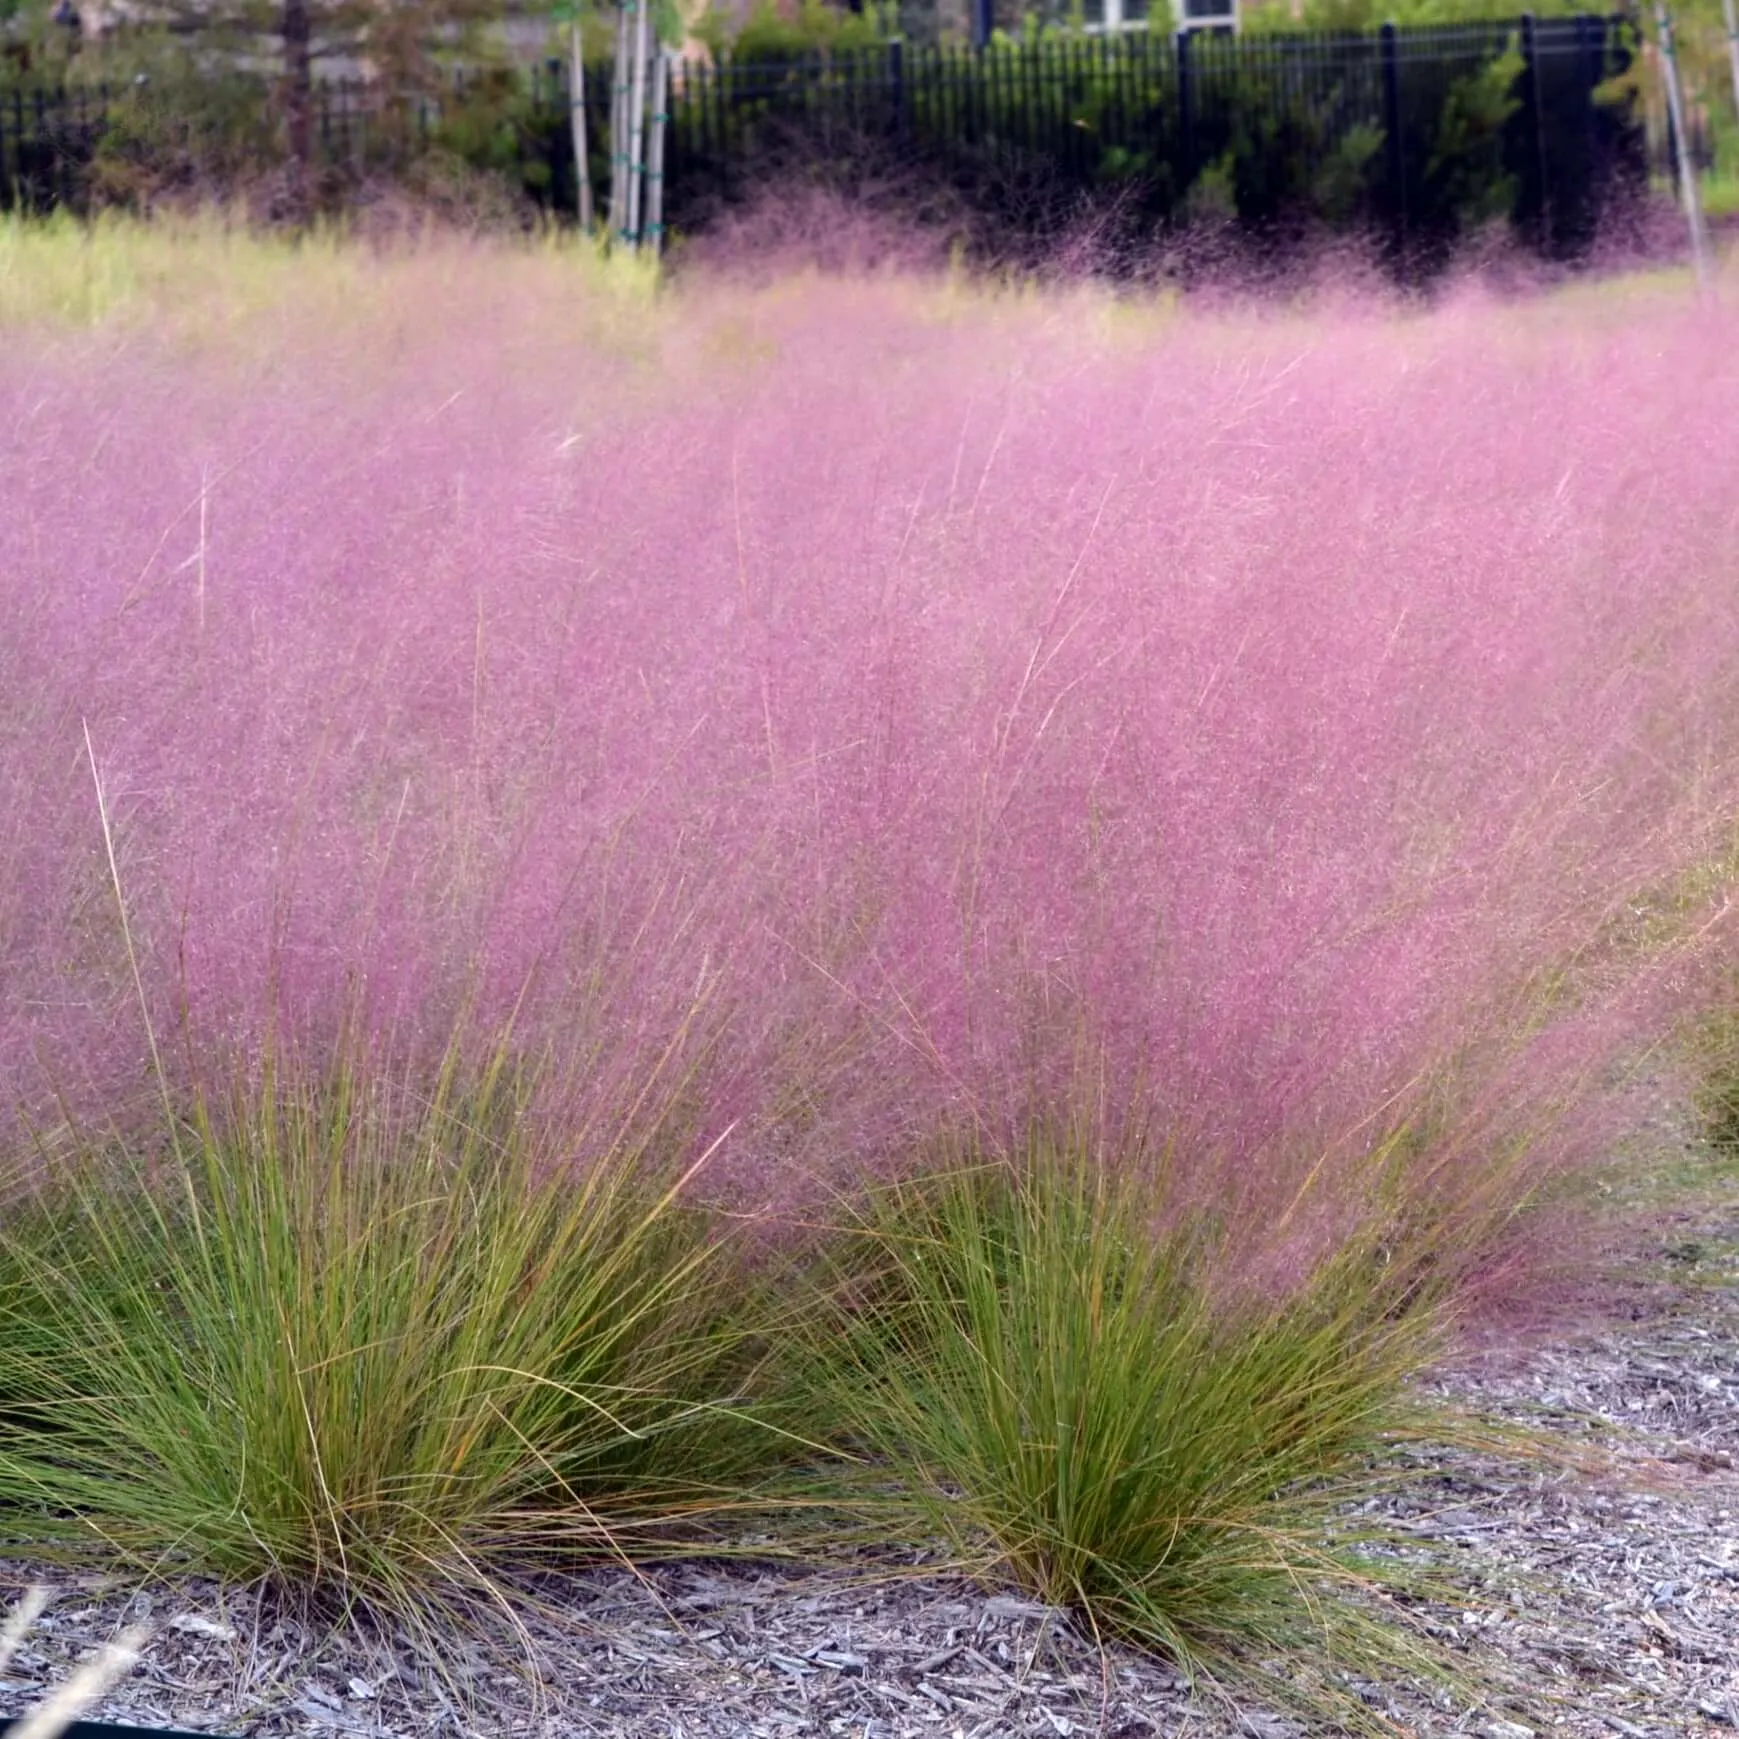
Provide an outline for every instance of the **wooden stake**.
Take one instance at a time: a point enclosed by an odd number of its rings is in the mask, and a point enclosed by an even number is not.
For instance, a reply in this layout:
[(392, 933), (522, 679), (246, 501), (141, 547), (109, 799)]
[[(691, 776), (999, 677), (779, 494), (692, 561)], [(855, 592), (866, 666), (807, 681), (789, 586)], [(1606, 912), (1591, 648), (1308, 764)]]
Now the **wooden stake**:
[(582, 230), (590, 235), (594, 223), (593, 191), (590, 174), (585, 104), (585, 78), (582, 33), (577, 10), (570, 22), (570, 118), (576, 175), (577, 216)]
[(1665, 0), (1656, 0), (1654, 9), (1669, 111), (1675, 137), (1677, 171), (1698, 282), (1706, 286), (1710, 280), (1709, 252), (1695, 168), (1691, 158), (1685, 106), (1674, 42), (1672, 19)]
[(628, 191), (628, 239), (632, 247), (638, 248), (641, 238), (645, 165), (645, 133), (650, 15), (650, 0), (629, 0), (635, 11), (635, 30), (630, 127), (631, 164)]
[(1736, 115), (1739, 114), (1739, 14), (1736, 14), (1735, 0), (1722, 0)]
[(628, 102), (630, 77), (629, 60), (630, 49), (629, 10), (632, 0), (625, 0), (618, 7), (611, 115), (611, 169), (609, 225), (613, 241), (625, 241), (627, 237), (627, 195), (629, 176)]
[(646, 238), (655, 258), (661, 253), (663, 232), (665, 143), (669, 112), (670, 55), (660, 47), (654, 57), (652, 87), (652, 127), (648, 153), (646, 198), (647, 202)]

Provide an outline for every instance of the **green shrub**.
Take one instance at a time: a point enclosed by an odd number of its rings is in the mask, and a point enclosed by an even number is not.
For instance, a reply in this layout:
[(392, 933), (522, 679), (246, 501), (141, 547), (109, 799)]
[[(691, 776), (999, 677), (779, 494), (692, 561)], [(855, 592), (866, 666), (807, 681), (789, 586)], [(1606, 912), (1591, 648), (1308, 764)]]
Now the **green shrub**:
[(1452, 220), (1457, 229), (1466, 230), (1513, 215), (1519, 186), (1518, 178), (1504, 168), (1504, 131), (1523, 103), (1518, 91), (1525, 66), (1520, 50), (1512, 44), (1499, 59), (1454, 81), (1446, 93), (1423, 178), (1430, 207)]
[(283, 150), (268, 89), (258, 78), (199, 64), (168, 52), (147, 58), (140, 50), (138, 73), (114, 89), (88, 168), (88, 197), (93, 206), (149, 213), (165, 199), (191, 203), (228, 197), (281, 162)]
[(860, 14), (817, 0), (803, 0), (794, 13), (787, 14), (772, 0), (760, 0), (732, 37), (723, 15), (708, 12), (697, 29), (715, 54), (728, 50), (734, 61), (761, 66), (795, 63), (831, 51), (873, 47), (884, 38), (879, 11), (873, 4)]

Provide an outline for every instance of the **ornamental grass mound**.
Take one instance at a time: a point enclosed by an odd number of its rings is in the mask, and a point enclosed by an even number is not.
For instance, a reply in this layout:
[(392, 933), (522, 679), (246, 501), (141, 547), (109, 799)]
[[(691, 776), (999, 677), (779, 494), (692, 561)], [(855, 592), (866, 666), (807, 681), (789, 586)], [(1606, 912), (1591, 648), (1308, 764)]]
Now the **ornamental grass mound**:
[[(112, 230), (9, 316), (28, 338), (0, 357), (0, 1089), (16, 1201), (6, 1221), (0, 1508), (20, 1543), (96, 1538), (137, 1564), (169, 1556), (417, 1605), (498, 1581), (504, 1564), (694, 1546), (793, 1489), (854, 1511), (863, 1493), (820, 1449), (868, 1456), (904, 1494), (894, 1533), (958, 1522), (958, 1553), (1197, 1662), (1315, 1635), (1322, 1495), (1349, 1489), (1436, 1317), (1579, 1250), (1559, 1188), (1607, 1156), (1638, 1061), (1719, 1000), (1730, 958), (1738, 648), (1734, 313), (1658, 283), (1504, 303), (1469, 288), (1427, 310), (1354, 299), (1213, 309), (952, 280), (636, 286), (549, 250), (426, 245), (382, 261), (335, 246), (288, 257), (186, 240), (200, 295), (169, 309), (157, 250), (113, 308), (86, 281), (127, 243)], [(858, 1261), (875, 1283), (817, 1305), (805, 1284)]]
[(735, 1516), (786, 1454), (785, 1442), (752, 1409), (765, 1343), (751, 1337), (753, 1285), (692, 1189), (707, 1153), (683, 1160), (678, 1130), (550, 1136), (527, 1111), (527, 1080), (501, 1055), (479, 1072), (453, 1052), (433, 1080), (353, 1047), (313, 1067), (271, 1053), (217, 1098), (200, 1097), (149, 1146), (119, 1133), (55, 1157), (42, 1176), (17, 1182), (0, 1241), (0, 1529), (30, 1552), (84, 1554), (94, 1545), (139, 1575), (191, 1570), (247, 1583), (267, 1578), (331, 1604), (387, 1610), (420, 1622), (479, 1612), (529, 1570), (694, 1550)]

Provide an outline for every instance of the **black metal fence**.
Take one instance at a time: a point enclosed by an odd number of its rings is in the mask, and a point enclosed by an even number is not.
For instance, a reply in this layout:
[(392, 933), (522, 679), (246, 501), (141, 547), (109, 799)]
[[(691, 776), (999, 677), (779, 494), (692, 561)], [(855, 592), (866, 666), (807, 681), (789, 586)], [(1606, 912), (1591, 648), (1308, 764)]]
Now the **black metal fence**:
[(15, 83), (9, 87), (0, 83), (0, 210), (38, 210), (81, 201), (84, 172), (102, 137), (114, 94), (106, 86), (67, 88), (26, 87)]
[(1608, 100), (1606, 88), (1629, 68), (1635, 48), (1623, 20), (1587, 15), (1445, 28), (1334, 34), (1104, 36), (973, 49), (887, 47), (818, 64), (703, 68), (689, 72), (672, 110), (668, 167), (674, 189), (729, 188), (769, 141), (859, 136), (895, 140), (912, 155), (959, 173), (1020, 159), (1048, 164), (1065, 185), (1127, 188), (1143, 217), (1162, 221), (1212, 208), (1259, 227), (1301, 218), (1327, 224), (1374, 223), (1404, 238), (1455, 230), (1486, 217), (1511, 217), (1526, 238), (1557, 254), (1585, 243), (1613, 173), (1636, 162), (1639, 137), (1626, 103)]
[[(1292, 222), (1375, 227), (1405, 244), (1451, 236), (1474, 223), (1507, 217), (1525, 240), (1551, 254), (1572, 254), (1587, 241), (1613, 179), (1641, 168), (1641, 129), (1621, 77), (1634, 62), (1634, 28), (1622, 17), (1587, 16), (1338, 34), (1172, 35), (1137, 33), (994, 42), (982, 49), (888, 42), (870, 49), (751, 64), (679, 65), (673, 75), (665, 162), (667, 211), (675, 225), (694, 224), (772, 173), (881, 153), (994, 209), (1019, 173), (1040, 174), (1055, 191), (1112, 190), (1134, 222), (1167, 224), (1214, 211), (1257, 229)], [(515, 176), (552, 210), (572, 212), (575, 192), (566, 67), (550, 61), (523, 75), (471, 76), (442, 93), (390, 101), (378, 87), (331, 83), (316, 90), (317, 146), (328, 165), (351, 170), (395, 164), (436, 146)], [(0, 205), (40, 207), (84, 199), (88, 169), (121, 118), (145, 101), (138, 91), (0, 89)], [(590, 159), (601, 197), (608, 187), (610, 68), (588, 67), (585, 104)]]

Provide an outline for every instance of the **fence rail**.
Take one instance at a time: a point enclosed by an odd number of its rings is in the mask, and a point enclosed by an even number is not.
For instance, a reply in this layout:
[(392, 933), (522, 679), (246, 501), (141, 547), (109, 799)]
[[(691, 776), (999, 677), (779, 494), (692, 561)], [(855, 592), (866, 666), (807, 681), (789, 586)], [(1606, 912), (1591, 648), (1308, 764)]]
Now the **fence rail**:
[[(1621, 17), (1585, 16), (1350, 33), (1245, 35), (1123, 33), (957, 47), (902, 43), (775, 62), (674, 65), (664, 168), (668, 207), (679, 224), (730, 198), (781, 154), (810, 162), (874, 148), (978, 190), (1006, 183), (1010, 165), (1036, 166), (1064, 189), (1121, 187), (1145, 220), (1172, 221), (1216, 204), (1256, 226), (1301, 213), (1319, 222), (1376, 224), (1401, 237), (1445, 232), (1492, 215), (1508, 215), (1524, 236), (1549, 252), (1573, 252), (1587, 237), (1613, 174), (1638, 163), (1641, 131), (1631, 104), (1613, 95), (1635, 52), (1632, 26)], [(443, 91), (396, 98), (375, 85), (329, 82), (316, 89), (317, 150), (327, 163), (358, 168), (399, 163), (436, 145), (509, 169), (554, 210), (572, 212), (575, 197), (566, 67), (547, 61), (523, 75), (461, 77)], [(0, 206), (76, 205), (86, 196), (88, 170), (117, 121), (149, 104), (149, 93), (103, 89), (0, 88)], [(609, 69), (588, 67), (585, 111), (593, 164), (608, 182)], [(259, 113), (270, 109), (270, 86), (260, 85)]]

